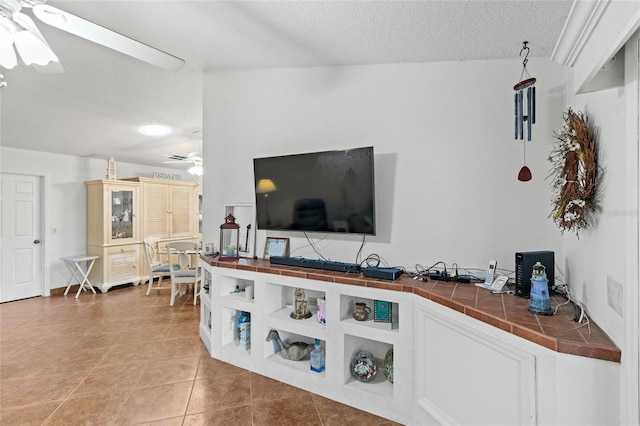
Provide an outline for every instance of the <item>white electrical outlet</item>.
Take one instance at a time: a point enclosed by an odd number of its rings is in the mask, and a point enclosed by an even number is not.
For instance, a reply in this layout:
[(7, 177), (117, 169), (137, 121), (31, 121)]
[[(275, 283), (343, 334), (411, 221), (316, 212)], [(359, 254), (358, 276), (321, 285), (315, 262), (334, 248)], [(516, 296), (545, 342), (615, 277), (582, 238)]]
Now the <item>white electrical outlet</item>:
[(607, 276), (607, 302), (609, 306), (621, 316), (623, 316), (623, 285), (610, 276)]

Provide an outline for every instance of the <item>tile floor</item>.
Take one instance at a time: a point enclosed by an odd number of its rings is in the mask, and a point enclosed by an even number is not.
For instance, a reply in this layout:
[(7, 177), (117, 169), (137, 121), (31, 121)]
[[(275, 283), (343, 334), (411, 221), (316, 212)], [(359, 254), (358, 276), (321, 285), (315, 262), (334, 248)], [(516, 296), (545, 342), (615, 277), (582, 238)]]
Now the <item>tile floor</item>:
[(76, 300), (72, 291), (65, 297), (55, 290), (56, 295), (0, 304), (0, 425), (129, 425), (136, 424), (177, 425), (395, 425), (390, 421), (211, 358), (198, 336), (199, 306), (193, 306), (191, 296), (182, 296), (171, 309), (168, 290), (153, 291), (149, 297), (145, 296), (146, 285), (113, 289), (105, 294), (82, 293)]

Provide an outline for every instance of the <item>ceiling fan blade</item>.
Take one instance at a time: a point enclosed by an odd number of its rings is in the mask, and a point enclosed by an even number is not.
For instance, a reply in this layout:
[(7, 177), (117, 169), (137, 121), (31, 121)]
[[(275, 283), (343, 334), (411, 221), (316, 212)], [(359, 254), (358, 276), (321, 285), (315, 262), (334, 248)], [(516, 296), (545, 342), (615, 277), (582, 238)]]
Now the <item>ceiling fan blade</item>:
[(42, 66), (43, 65), (32, 64), (32, 67), (38, 72), (48, 74), (63, 74), (66, 72), (64, 68), (60, 62), (50, 62), (49, 64)]
[(178, 71), (184, 64), (184, 60), (115, 32), (99, 25), (47, 4), (38, 4), (33, 7), (34, 14), (43, 22), (52, 26), (140, 60), (170, 71)]
[(163, 161), (162, 164), (191, 164), (191, 162), (187, 160), (178, 160), (174, 161)]
[(187, 161), (188, 161), (188, 157), (176, 154), (170, 155), (165, 154), (162, 156), (164, 156), (172, 160)]
[(31, 63), (30, 65), (39, 72), (48, 73), (65, 73), (64, 69), (37, 27), (30, 17), (20, 12), (15, 12), (12, 16), (14, 22), (28, 31), (43, 45), (39, 45), (51, 51), (46, 64)]

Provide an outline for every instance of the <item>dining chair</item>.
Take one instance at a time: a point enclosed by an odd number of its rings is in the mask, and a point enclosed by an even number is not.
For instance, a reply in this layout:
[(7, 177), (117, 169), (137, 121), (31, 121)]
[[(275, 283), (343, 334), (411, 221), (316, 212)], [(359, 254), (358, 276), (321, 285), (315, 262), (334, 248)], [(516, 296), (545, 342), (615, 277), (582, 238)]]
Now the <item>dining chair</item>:
[(171, 279), (171, 295), (170, 306), (174, 306), (175, 297), (184, 285), (194, 284), (194, 305), (196, 304), (199, 293), (198, 286), (201, 282), (201, 269), (198, 265), (197, 256), (193, 256), (196, 260), (196, 265), (189, 265), (193, 255), (198, 253), (198, 244), (194, 242), (171, 242), (166, 244), (169, 264), (169, 271)]
[(162, 286), (163, 279), (171, 277), (169, 272), (170, 266), (167, 262), (163, 264), (159, 250), (159, 245), (160, 238), (154, 237), (148, 237), (143, 239), (143, 243), (145, 259), (146, 260), (149, 274), (148, 287), (146, 295), (149, 296), (153, 286), (154, 279), (158, 277), (158, 283), (155, 288), (156, 290), (165, 289), (171, 289), (171, 286)]

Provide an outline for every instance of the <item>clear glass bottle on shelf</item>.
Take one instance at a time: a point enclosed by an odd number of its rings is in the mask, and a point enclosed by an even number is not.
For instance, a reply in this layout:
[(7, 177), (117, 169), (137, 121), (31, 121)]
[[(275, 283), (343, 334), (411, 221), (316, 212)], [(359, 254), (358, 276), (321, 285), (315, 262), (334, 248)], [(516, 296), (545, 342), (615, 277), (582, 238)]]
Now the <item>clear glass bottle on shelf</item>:
[(315, 372), (321, 372), (325, 370), (325, 356), (324, 351), (321, 346), (321, 342), (320, 339), (315, 339), (315, 344), (314, 349), (310, 352), (310, 369)]

